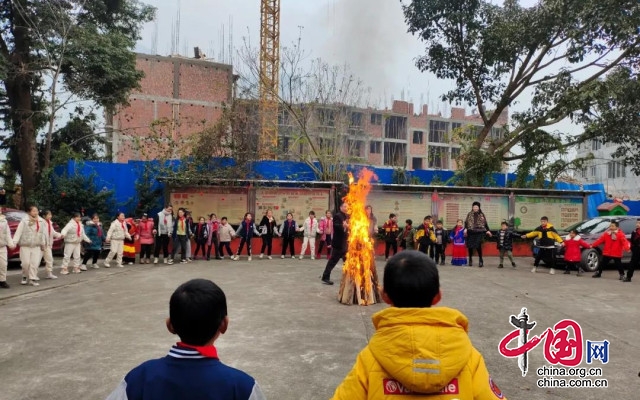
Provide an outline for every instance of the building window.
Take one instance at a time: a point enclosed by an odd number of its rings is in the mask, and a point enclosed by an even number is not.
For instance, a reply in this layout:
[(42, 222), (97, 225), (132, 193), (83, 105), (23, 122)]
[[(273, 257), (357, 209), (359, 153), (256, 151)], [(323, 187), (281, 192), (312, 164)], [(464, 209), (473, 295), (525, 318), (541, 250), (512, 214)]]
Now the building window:
[(462, 125), (461, 123), (453, 122), (451, 126), (451, 130), (453, 131), (461, 129)]
[(608, 170), (608, 178), (611, 179), (626, 177), (626, 169), (624, 164), (620, 162), (612, 161), (607, 164)]
[(429, 124), (429, 142), (434, 143), (446, 143), (446, 140), (448, 132), (448, 122), (442, 121), (437, 121), (431, 120)]
[(451, 158), (455, 160), (457, 160), (459, 158), (460, 154), (460, 148), (451, 148)]
[(358, 140), (348, 140), (348, 152), (351, 157), (362, 157), (362, 154), (363, 142)]
[(415, 170), (422, 170), (423, 168), (423, 159), (421, 158), (412, 158), (412, 169)]
[(380, 154), (381, 152), (381, 142), (377, 141), (371, 141), (370, 144), (370, 153), (373, 154)]
[(490, 135), (492, 140), (502, 140), (504, 136), (504, 128), (500, 127), (501, 128), (494, 127), (492, 128), (491, 129), (491, 133)]
[(433, 146), (429, 148), (429, 168), (440, 169), (447, 169), (447, 147)]
[(581, 173), (581, 177), (583, 178), (587, 178), (587, 169), (585, 166), (583, 169), (582, 167)]
[(350, 128), (353, 129), (358, 129), (362, 127), (363, 114), (359, 112), (352, 112), (350, 117)]
[(280, 137), (280, 148), (283, 153), (288, 153), (290, 148), (290, 138), (288, 137)]
[(395, 116), (391, 116), (385, 119), (385, 130), (384, 134), (386, 138), (392, 139), (407, 140), (408, 131), (407, 130), (407, 118), (403, 117)]
[(389, 166), (401, 167), (406, 168), (407, 164), (407, 148), (405, 143), (389, 142), (384, 142), (384, 165)]
[(596, 177), (597, 173), (597, 167), (595, 166), (591, 166), (590, 169), (590, 173), (591, 177)]
[(591, 143), (591, 147), (592, 151), (594, 151), (599, 150), (602, 146), (602, 141), (599, 139), (592, 139)]
[(413, 144), (423, 144), (423, 132), (421, 131), (413, 131)]
[(371, 123), (373, 125), (382, 125), (382, 116), (383, 115), (379, 114), (372, 113), (370, 117)]

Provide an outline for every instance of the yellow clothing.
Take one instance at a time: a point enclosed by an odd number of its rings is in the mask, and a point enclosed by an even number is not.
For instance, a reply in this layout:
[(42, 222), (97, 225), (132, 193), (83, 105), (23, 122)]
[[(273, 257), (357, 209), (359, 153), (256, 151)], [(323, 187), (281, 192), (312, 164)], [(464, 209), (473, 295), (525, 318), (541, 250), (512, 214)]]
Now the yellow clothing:
[[(553, 226), (553, 225), (548, 223), (544, 229), (541, 225), (534, 230), (526, 235), (527, 238), (532, 239), (530, 238), (544, 239), (548, 241), (552, 240), (559, 243), (563, 243), (563, 240), (557, 232)], [(552, 245), (552, 243), (543, 243), (543, 245)]]
[(353, 368), (337, 389), (333, 397), (334, 400), (397, 399), (397, 395), (415, 393), (411, 399), (422, 398), (432, 400), (481, 400), (506, 399), (490, 378), (482, 356), (473, 346), (467, 334), (468, 320), (461, 312), (447, 307), (424, 308), (401, 308), (391, 307), (373, 315), (373, 321), (376, 331), (369, 343), (360, 353)]

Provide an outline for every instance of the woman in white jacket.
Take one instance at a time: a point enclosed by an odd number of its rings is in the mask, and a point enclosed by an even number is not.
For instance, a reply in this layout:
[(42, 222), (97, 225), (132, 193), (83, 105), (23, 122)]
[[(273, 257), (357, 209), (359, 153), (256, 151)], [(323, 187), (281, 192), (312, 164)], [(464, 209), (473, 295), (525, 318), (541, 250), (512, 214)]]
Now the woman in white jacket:
[(299, 258), (303, 259), (308, 245), (310, 245), (310, 250), (311, 260), (315, 259), (315, 243), (316, 237), (318, 230), (319, 221), (315, 218), (315, 214), (314, 210), (309, 212), (309, 217), (304, 221), (304, 225), (297, 231), (303, 231), (303, 241)]
[(31, 206), (27, 209), (28, 214), (19, 224), (13, 238), (14, 242), (20, 246), (20, 259), (22, 267), (22, 285), (30, 284), (32, 286), (39, 286), (38, 270), (42, 257), (46, 242), (44, 226), (45, 222), (38, 216), (38, 208), (35, 206)]
[(103, 266), (110, 269), (110, 263), (113, 258), (116, 257), (117, 265), (119, 268), (123, 268), (122, 262), (124, 246), (124, 238), (131, 239), (125, 220), (125, 213), (118, 213), (116, 219), (111, 224), (106, 237), (106, 242), (111, 244), (110, 251), (105, 260)]
[(9, 289), (10, 287), (6, 280), (7, 271), (8, 263), (8, 255), (7, 246), (11, 249), (15, 249), (15, 244), (12, 238), (10, 228), (7, 221), (6, 217), (2, 214), (0, 208), (0, 288), (5, 289)]
[(79, 273), (83, 270), (86, 271), (86, 267), (81, 267), (81, 251), (82, 241), (89, 243), (92, 241), (86, 236), (83, 225), (81, 222), (81, 213), (75, 212), (72, 219), (68, 223), (62, 230), (61, 234), (64, 238), (65, 243), (64, 250), (64, 255), (62, 263), (61, 272), (62, 275), (68, 275), (68, 266), (72, 256), (74, 266), (73, 273)]

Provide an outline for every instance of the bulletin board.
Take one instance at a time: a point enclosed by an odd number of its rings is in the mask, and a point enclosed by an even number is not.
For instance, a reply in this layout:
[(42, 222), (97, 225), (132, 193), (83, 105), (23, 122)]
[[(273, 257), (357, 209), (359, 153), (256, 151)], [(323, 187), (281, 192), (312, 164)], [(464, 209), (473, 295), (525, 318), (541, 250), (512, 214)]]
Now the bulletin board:
[(308, 217), (309, 212), (313, 210), (318, 218), (323, 217), (330, 204), (330, 189), (300, 189), (278, 188), (257, 188), (255, 193), (256, 199), (255, 205), (256, 219), (259, 221), (267, 210), (271, 209), (278, 224), (286, 219), (286, 214), (290, 212), (294, 215), (294, 219), (300, 224)]
[(379, 227), (387, 220), (390, 213), (395, 213), (398, 217), (398, 225), (403, 226), (406, 219), (411, 219), (415, 225), (421, 223), (424, 217), (431, 214), (432, 206), (431, 193), (421, 192), (405, 192), (378, 191), (370, 192), (367, 199), (367, 204), (372, 206), (374, 215), (377, 217)]
[(477, 201), (481, 203), (481, 208), (486, 217), (490, 229), (499, 229), (501, 222), (508, 219), (509, 211), (509, 200), (508, 196), (500, 196), (494, 195), (488, 196), (460, 194), (439, 194), (438, 203), (438, 218), (443, 220), (444, 226), (448, 228), (455, 226), (458, 219), (465, 220), (467, 215), (471, 211), (473, 202)]
[(560, 230), (568, 227), (583, 220), (584, 207), (582, 198), (539, 197), (529, 196), (516, 196), (515, 201), (515, 213), (514, 213), (516, 229), (527, 230), (531, 230), (540, 225), (540, 218), (547, 215), (550, 223)]
[(206, 218), (209, 214), (214, 213), (220, 218), (226, 216), (231, 224), (235, 224), (241, 221), (244, 215), (248, 210), (248, 195), (246, 189), (236, 188), (180, 188), (172, 189), (170, 195), (170, 201), (174, 208), (174, 212), (177, 216), (177, 209), (182, 207), (190, 210), (194, 219), (196, 219), (202, 216)]

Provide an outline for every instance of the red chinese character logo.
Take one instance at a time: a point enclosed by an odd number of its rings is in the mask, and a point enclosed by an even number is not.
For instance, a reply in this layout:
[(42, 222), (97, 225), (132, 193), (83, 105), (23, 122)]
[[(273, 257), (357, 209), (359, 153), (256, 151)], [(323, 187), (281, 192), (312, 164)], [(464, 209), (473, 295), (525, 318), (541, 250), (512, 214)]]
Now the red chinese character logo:
[(552, 365), (560, 364), (567, 367), (573, 367), (577, 366), (581, 363), (583, 355), (583, 348), (582, 331), (580, 325), (576, 322), (572, 320), (563, 320), (554, 325), (553, 329), (549, 328), (545, 331), (546, 336), (544, 350), (545, 359)]

